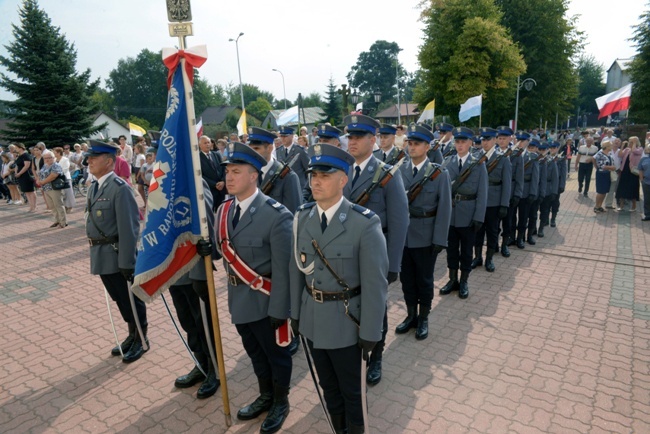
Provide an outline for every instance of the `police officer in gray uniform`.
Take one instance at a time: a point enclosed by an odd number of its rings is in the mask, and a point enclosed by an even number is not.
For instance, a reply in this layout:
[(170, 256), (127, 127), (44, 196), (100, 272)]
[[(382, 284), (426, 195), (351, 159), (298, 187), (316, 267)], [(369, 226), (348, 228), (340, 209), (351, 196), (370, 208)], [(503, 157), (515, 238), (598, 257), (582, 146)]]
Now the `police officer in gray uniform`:
[[(128, 281), (132, 281), (135, 267), (136, 253), (136, 245), (140, 227), (138, 207), (132, 190), (128, 184), (113, 172), (118, 146), (97, 141), (91, 139), (88, 151), (84, 154), (87, 158), (89, 172), (96, 178), (89, 189), (87, 200), (86, 234), (89, 240), (91, 273), (100, 277), (107, 291), (118, 307), (123, 319), (128, 325), (129, 335), (121, 344), (124, 355), (123, 362), (130, 363), (140, 358), (145, 351), (137, 327), (130, 300)], [(139, 298), (134, 297), (135, 307), (143, 333), (146, 339), (148, 325), (145, 304)], [(120, 356), (120, 349), (116, 346), (110, 353), (115, 356)]]
[(492, 256), (498, 251), (498, 244), (499, 224), (501, 220), (507, 217), (511, 194), (512, 170), (510, 161), (506, 154), (501, 152), (496, 143), (497, 130), (486, 127), (481, 129), (482, 152), (487, 153), (494, 149), (492, 154), (485, 163), (488, 174), (488, 194), (487, 205), (484, 223), (476, 235), (475, 246), (475, 258), (472, 263), (472, 269), (483, 264), (482, 251), (484, 240), (487, 236), (487, 247), (485, 263), (485, 269), (489, 272), (496, 271)]
[(442, 123), (438, 125), (438, 129), (441, 133), (440, 142), (440, 148), (443, 158), (456, 154), (456, 150), (454, 144), (454, 139), (453, 134), (454, 126), (450, 124), (446, 123)]
[[(230, 143), (228, 160), (222, 162), (226, 167), (226, 188), (235, 197), (225, 201), (220, 207), (216, 224), (220, 231), (227, 224), (226, 239), (218, 238), (228, 278), (228, 298), (229, 310), (244, 347), (251, 360), (259, 384), (260, 396), (252, 403), (239, 410), (236, 416), (241, 420), (254, 419), (264, 412), (269, 411), (261, 427), (261, 433), (273, 433), (280, 429), (289, 412), (288, 396), (292, 367), (291, 356), (287, 347), (279, 346), (276, 342), (276, 330), (286, 324), (290, 306), (288, 270), (290, 254), (292, 214), (281, 204), (260, 192), (258, 188), (258, 179), (266, 160), (248, 146), (240, 143)], [(229, 246), (242, 262), (229, 261), (226, 254)], [(250, 268), (256, 277), (247, 283), (244, 279), (246, 267)], [(268, 288), (269, 294), (264, 292), (264, 284), (272, 283)]]
[(415, 338), (419, 340), (426, 339), (428, 335), (428, 318), (433, 297), (433, 274), (438, 253), (447, 247), (448, 234), (451, 215), (451, 187), (447, 171), (439, 165), (430, 162), (427, 156), (429, 144), (434, 139), (431, 131), (421, 126), (412, 125), (408, 128), (407, 139), (410, 162), (400, 167), (401, 176), (408, 191), (409, 211), (410, 218), (407, 237), (402, 258), (400, 279), (407, 309), (407, 318), (394, 330), (398, 334), (403, 334), (412, 328), (416, 328)]
[[(557, 199), (559, 188), (559, 177), (558, 168), (551, 155), (545, 155), (546, 177), (545, 195), (540, 204), (540, 222), (538, 232), (538, 237), (544, 237), (544, 227), (549, 225), (549, 216), (552, 204)], [(545, 150), (549, 148), (548, 144), (544, 144)]]
[[(364, 193), (370, 191), (372, 185), (381, 181), (382, 176), (393, 167), (382, 162), (372, 155), (372, 151), (375, 140), (374, 132), (379, 128), (379, 124), (372, 118), (361, 115), (345, 116), (344, 122), (347, 126), (348, 134), (348, 152), (354, 157), (355, 161), (348, 175), (348, 182), (344, 189), (344, 195), (348, 200), (357, 203)], [(404, 245), (409, 221), (407, 201), (403, 182), (401, 176), (395, 176), (382, 187), (375, 188), (364, 206), (379, 216), (382, 224), (382, 230), (385, 235), (389, 260), (389, 270), (387, 276), (389, 284), (396, 281), (400, 270)], [(383, 331), (383, 338), (373, 351), (368, 372), (368, 383), (372, 385), (377, 384), (381, 379), (381, 364), (388, 324), (386, 313)]]
[(534, 236), (537, 232), (537, 223), (539, 207), (542, 198), (545, 197), (546, 183), (546, 165), (543, 158), (541, 144), (536, 138), (529, 141), (529, 150), (537, 151), (535, 154), (536, 162), (538, 167), (539, 175), (537, 182), (537, 194), (535, 199), (531, 204), (528, 212), (527, 229), (527, 243), (534, 246), (536, 243)]
[[(397, 163), (400, 152), (400, 149), (394, 146), (397, 129), (391, 125), (385, 124), (381, 124), (379, 128), (379, 133), (380, 147), (373, 152), (374, 157), (387, 164), (393, 165)], [(404, 154), (402, 156), (403, 159)]]
[[(469, 296), (468, 278), (471, 271), (472, 253), (476, 233), (484, 222), (487, 201), (488, 185), (487, 171), (484, 163), (469, 153), (473, 135), (472, 129), (464, 127), (454, 128), (455, 145), (457, 154), (446, 158), (446, 166), (452, 185), (452, 200), (453, 208), (448, 238), (447, 259), (450, 280), (440, 291), (440, 295), (446, 295), (458, 290), (460, 298), (465, 299)], [(458, 271), (459, 267), (461, 271), (460, 282), (458, 278)]]
[(364, 433), (364, 424), (361, 394), (361, 358), (368, 359), (369, 353), (382, 336), (382, 326), (386, 305), (387, 291), (388, 257), (380, 219), (374, 212), (352, 203), (343, 196), (343, 189), (347, 182), (349, 168), (355, 160), (350, 155), (335, 147), (317, 144), (309, 149), (312, 190), (316, 201), (303, 205), (296, 215), (294, 223), (293, 252), (290, 269), (291, 277), (291, 305), (292, 327), (306, 338), (323, 391), (327, 409), (336, 432)]
[(279, 161), (288, 164), (293, 159), (295, 155), (299, 155), (298, 160), (293, 164), (292, 169), (297, 175), (301, 185), (301, 189), (303, 189), (307, 183), (307, 179), (306, 172), (308, 164), (308, 159), (306, 151), (299, 145), (293, 143), (294, 135), (294, 129), (284, 126), (279, 129), (280, 138), (283, 146), (276, 149), (276, 156)]
[(516, 214), (518, 206), (523, 194), (524, 182), (524, 176), (522, 152), (526, 149), (513, 145), (510, 141), (514, 132), (508, 127), (502, 126), (498, 128), (497, 143), (501, 152), (511, 152), (509, 157), (512, 169), (511, 194), (507, 217), (502, 220), (502, 233), (501, 254), (505, 257), (510, 257), (509, 245), (516, 245), (516, 240), (515, 230), (516, 224)]
[(262, 168), (262, 172), (260, 190), (273, 199), (282, 204), (293, 214), (302, 203), (302, 194), (300, 181), (297, 174), (290, 168), (272, 158), (273, 146), (273, 141), (277, 138), (276, 134), (261, 128), (255, 127), (249, 127), (249, 140), (248, 145), (255, 151), (265, 158), (266, 163)]
[[(524, 186), (522, 195), (522, 199), (519, 203), (518, 210), (517, 233), (517, 247), (521, 249), (525, 248), (525, 235), (530, 212), (530, 209), (537, 199), (539, 187), (539, 166), (537, 150), (537, 141), (531, 142), (529, 133), (519, 133), (516, 137), (520, 142), (520, 146), (524, 149), (522, 156), (524, 167)], [(529, 240), (535, 242), (530, 235)]]
[(551, 156), (552, 154), (558, 169), (558, 175), (559, 179), (558, 186), (558, 194), (552, 202), (551, 205), (551, 214), (550, 227), (556, 227), (556, 219), (560, 205), (560, 196), (565, 190), (566, 184), (567, 170), (563, 170), (566, 168), (566, 161), (564, 156), (559, 156), (558, 153), (560, 146), (559, 142), (553, 142), (550, 146)]
[[(341, 141), (340, 136), (344, 133), (338, 128), (330, 125), (326, 123), (319, 126), (317, 130), (318, 139), (318, 143), (327, 144), (341, 148)], [(313, 202), (313, 197), (311, 193), (311, 189), (309, 183), (307, 182), (304, 187), (302, 192), (303, 196), (304, 202)]]

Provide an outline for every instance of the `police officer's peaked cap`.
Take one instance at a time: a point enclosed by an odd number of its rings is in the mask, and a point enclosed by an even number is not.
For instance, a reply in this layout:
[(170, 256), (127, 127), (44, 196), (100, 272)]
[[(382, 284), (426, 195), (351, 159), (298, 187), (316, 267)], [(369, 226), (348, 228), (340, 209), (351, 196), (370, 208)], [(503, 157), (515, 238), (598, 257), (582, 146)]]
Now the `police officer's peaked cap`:
[(560, 143), (556, 141), (555, 141), (549, 144), (550, 149), (551, 148), (558, 148), (560, 147)]
[(251, 142), (261, 142), (265, 143), (272, 144), (277, 137), (278, 136), (274, 133), (265, 129), (257, 127), (248, 127), (248, 140)]
[(480, 129), (480, 137), (485, 138), (493, 138), (497, 136), (498, 132), (497, 130), (489, 127), (484, 127)]
[(233, 142), (228, 145), (229, 157), (221, 163), (221, 165), (236, 164), (248, 164), (254, 166), (259, 172), (267, 163), (264, 157), (248, 146), (238, 142)]
[(535, 139), (531, 139), (528, 145), (529, 146), (539, 147), (540, 143), (539, 140)]
[(96, 140), (90, 140), (88, 150), (84, 152), (84, 156), (96, 156), (104, 154), (109, 154), (116, 155), (119, 148), (119, 145), (113, 143), (109, 143), (103, 142)]
[(407, 140), (411, 140), (422, 141), (428, 143), (435, 139), (434, 138), (433, 133), (428, 129), (421, 125), (412, 124), (407, 127)]
[(279, 134), (282, 136), (293, 135), (295, 131), (294, 130), (293, 128), (286, 126), (281, 126), (279, 129)]
[(354, 164), (354, 158), (349, 154), (338, 147), (326, 144), (316, 144), (308, 149), (309, 165), (307, 172), (308, 173), (315, 171), (319, 172), (332, 173), (338, 170), (340, 170), (347, 174), (349, 171), (351, 165)]
[(453, 129), (453, 134), (454, 138), (459, 139), (463, 139), (472, 140), (474, 136), (474, 135), (473, 131), (469, 128), (465, 127), (457, 127)]
[(396, 135), (397, 128), (391, 125), (387, 124), (381, 124), (379, 128), (379, 133), (382, 134)]
[(500, 136), (512, 136), (513, 134), (513, 130), (509, 127), (505, 126), (501, 126), (497, 128), (499, 137)]
[(342, 132), (339, 128), (329, 125), (323, 124), (318, 127), (317, 135), (320, 137), (329, 138), (334, 138), (338, 139), (342, 133)]
[(349, 135), (370, 134), (376, 134), (377, 129), (380, 128), (380, 124), (374, 119), (370, 117), (363, 115), (357, 114), (349, 115), (344, 118), (344, 123), (347, 127)]
[(446, 123), (442, 123), (438, 125), (438, 127), (439, 131), (444, 132), (449, 132), (454, 130), (454, 126), (450, 124)]
[(530, 134), (525, 132), (520, 132), (516, 134), (516, 139), (519, 140), (530, 140)]

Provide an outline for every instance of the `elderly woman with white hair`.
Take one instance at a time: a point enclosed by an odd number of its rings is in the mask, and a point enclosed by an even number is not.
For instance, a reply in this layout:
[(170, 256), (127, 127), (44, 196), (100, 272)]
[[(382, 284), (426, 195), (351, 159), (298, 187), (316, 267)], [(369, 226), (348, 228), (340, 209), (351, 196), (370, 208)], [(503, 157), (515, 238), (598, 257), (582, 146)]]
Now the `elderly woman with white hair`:
[(51, 183), (64, 173), (62, 168), (56, 160), (54, 155), (51, 151), (47, 150), (42, 153), (44, 164), (39, 173), (39, 182), (45, 195), (45, 199), (52, 211), (54, 222), (50, 227), (53, 228), (63, 228), (67, 226), (67, 218), (62, 195), (63, 191), (54, 189)]

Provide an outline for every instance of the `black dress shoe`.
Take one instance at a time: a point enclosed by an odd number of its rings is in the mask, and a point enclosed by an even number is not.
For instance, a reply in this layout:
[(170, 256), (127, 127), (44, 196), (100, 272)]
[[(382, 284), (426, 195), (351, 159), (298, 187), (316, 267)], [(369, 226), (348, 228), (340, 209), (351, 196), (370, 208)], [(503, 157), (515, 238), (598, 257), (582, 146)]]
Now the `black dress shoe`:
[[(122, 352), (125, 354), (128, 352), (135, 338), (136, 327), (135, 324), (128, 323), (128, 327), (129, 333), (128, 337), (121, 343)], [(120, 351), (120, 347), (116, 346), (111, 351), (111, 356), (119, 356), (121, 355)]]
[(149, 342), (145, 334), (145, 341), (147, 345), (147, 350), (144, 349), (140, 338), (136, 337), (133, 343), (127, 353), (125, 353), (122, 361), (127, 364), (136, 361), (141, 358), (144, 353), (149, 350)]
[(261, 425), (260, 432), (266, 434), (274, 433), (280, 430), (289, 413), (290, 409), (288, 398), (289, 387), (281, 387), (276, 384), (274, 388), (273, 399), (273, 403), (268, 412), (267, 416)]
[(511, 239), (508, 243), (507, 245), (510, 246), (515, 246), (517, 244), (517, 240), (515, 239)]
[(260, 394), (252, 403), (244, 407), (238, 411), (237, 416), (238, 420), (250, 420), (256, 418), (264, 412), (268, 411), (271, 407), (273, 403), (273, 385), (272, 380), (266, 380), (258, 379)]
[(298, 336), (294, 336), (291, 341), (288, 347), (289, 352), (291, 356), (294, 356), (297, 352), (299, 348), (300, 342), (300, 340)]
[(507, 257), (506, 258), (511, 256), (511, 254), (508, 247), (504, 242), (501, 247), (501, 253), (503, 257)]
[(550, 220), (550, 227), (551, 227), (555, 228), (556, 226), (556, 221), (554, 218)]
[(466, 281), (464, 282), (460, 281), (462, 282), (459, 282), (459, 298), (463, 299), (467, 299), (469, 295), (468, 283)]
[(374, 385), (378, 384), (381, 380), (382, 376), (382, 359), (377, 359), (375, 360), (371, 360), (368, 368), (367, 373), (366, 381), (368, 385)]
[(495, 266), (492, 257), (488, 258), (486, 258), (485, 267), (486, 271), (490, 272), (494, 272), (495, 270)]
[(178, 388), (188, 388), (193, 386), (206, 379), (206, 376), (200, 371), (198, 367), (195, 366), (188, 374), (178, 377), (175, 381), (174, 385)]
[(477, 257), (473, 259), (471, 264), (471, 268), (474, 269), (479, 266), (482, 266), (483, 264), (483, 258), (481, 257)]
[(528, 244), (533, 245), (537, 244), (536, 243), (535, 239), (531, 236), (530, 235), (527, 239)]
[(415, 328), (417, 324), (417, 306), (407, 306), (407, 316), (405, 320), (396, 327), (395, 332), (397, 334), (403, 334), (407, 332), (412, 328)]
[(428, 336), (428, 313), (426, 316), (420, 315), (418, 318), (418, 322), (415, 337), (418, 340), (423, 340), (427, 338)]
[(537, 235), (539, 238), (543, 238), (545, 236), (544, 233), (544, 227), (542, 226), (540, 226), (539, 231), (538, 229)]
[(524, 237), (523, 239), (523, 237), (519, 237), (517, 240), (517, 248), (522, 249), (526, 248), (525, 247)]
[(197, 394), (197, 399), (205, 399), (214, 395), (219, 387), (220, 385), (220, 380), (216, 378), (216, 373), (211, 369), (207, 377), (203, 382), (199, 388)]

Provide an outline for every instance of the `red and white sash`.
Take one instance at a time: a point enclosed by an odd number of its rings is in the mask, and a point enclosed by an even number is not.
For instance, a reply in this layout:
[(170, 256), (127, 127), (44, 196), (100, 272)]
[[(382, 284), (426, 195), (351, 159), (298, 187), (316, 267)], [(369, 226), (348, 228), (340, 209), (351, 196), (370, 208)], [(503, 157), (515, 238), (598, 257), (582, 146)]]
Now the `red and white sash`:
[[(236, 252), (229, 240), (228, 225), (228, 213), (235, 199), (224, 201), (217, 211), (217, 218), (218, 226), (217, 241), (223, 257), (229, 265), (229, 268), (245, 283), (252, 289), (269, 296), (271, 292), (271, 278), (260, 276), (256, 271), (246, 264)], [(276, 343), (283, 347), (288, 345), (291, 341), (291, 329), (289, 325), (289, 319), (287, 319), (283, 325), (276, 330)]]

